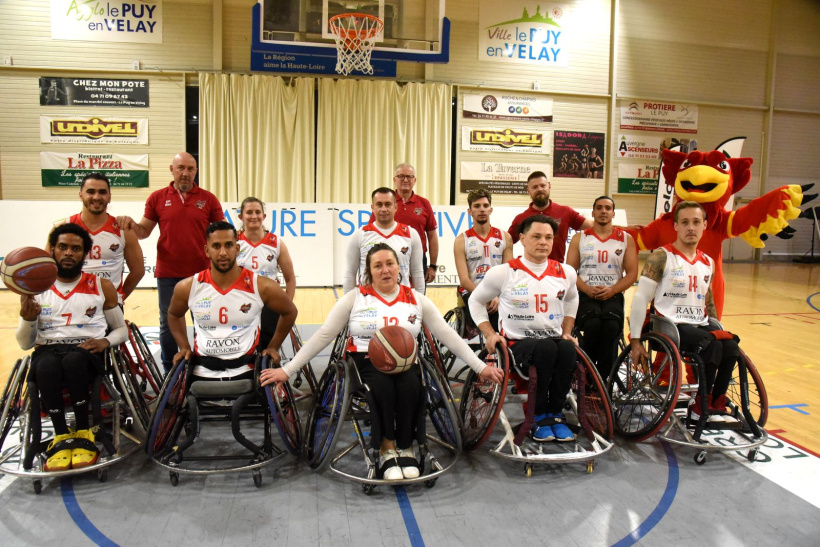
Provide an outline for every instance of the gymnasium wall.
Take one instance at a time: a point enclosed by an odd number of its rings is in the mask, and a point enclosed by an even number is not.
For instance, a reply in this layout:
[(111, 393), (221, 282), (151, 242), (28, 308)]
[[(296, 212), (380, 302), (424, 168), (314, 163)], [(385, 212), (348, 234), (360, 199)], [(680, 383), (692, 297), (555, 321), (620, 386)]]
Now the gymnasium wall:
[[(782, 184), (817, 182), (814, 145), (820, 131), (820, 5), (810, 0), (795, 0), (659, 2), (655, 0), (581, 0), (566, 2), (582, 25), (575, 31), (569, 66), (544, 69), (477, 61), (479, 12), (476, 0), (448, 0), (445, 13), (452, 23), (449, 65), (398, 64), (398, 79), (439, 81), (453, 84), (459, 107), (457, 140), (463, 124), (460, 107), (465, 93), (509, 90), (553, 99), (555, 120), (549, 130), (593, 131), (607, 133), (605, 179), (556, 179), (552, 191), (557, 202), (587, 208), (596, 195), (617, 189), (618, 101), (637, 99), (693, 103), (699, 106), (698, 142), (701, 149), (713, 147), (730, 136), (747, 136), (743, 154), (754, 158), (753, 179), (738, 197), (751, 198)], [(44, 109), (39, 104), (35, 86), (39, 76), (101, 76), (150, 80), (151, 108), (128, 110), (128, 114), (149, 117), (150, 144), (130, 147), (106, 146), (106, 151), (150, 154), (151, 190), (169, 183), (167, 167), (174, 153), (185, 146), (184, 119), (184, 86), (196, 81), (197, 71), (249, 71), (251, 0), (163, 0), (163, 44), (98, 43), (51, 40), (49, 0), (0, 3), (0, 195), (4, 199), (77, 199), (75, 190), (41, 188), (38, 153), (47, 146), (49, 150), (74, 149), (74, 145), (40, 145), (37, 122)], [(775, 254), (802, 254), (810, 247), (810, 221), (796, 220), (797, 236), (789, 242), (771, 238), (765, 251)], [(626, 209), (631, 222), (642, 223), (650, 221), (654, 203), (650, 196), (616, 195), (618, 205)], [(150, 189), (117, 189), (116, 200), (143, 200)], [(474, 161), (477, 153), (458, 150), (453, 160), (458, 177), (460, 161)], [(499, 196), (498, 205), (521, 206), (528, 201), (522, 197)], [(730, 253), (736, 258), (751, 258), (751, 249), (736, 242)], [(483, 153), (481, 159), (515, 161), (506, 155)], [(70, 107), (49, 107), (48, 113), (75, 113)], [(122, 114), (126, 109), (94, 110), (99, 114)], [(143, 71), (130, 71), (134, 59), (141, 60)], [(12, 55), (13, 67), (2, 66), (4, 56)], [(524, 154), (528, 162), (553, 160)], [(456, 195), (455, 203), (464, 203), (464, 196)]]

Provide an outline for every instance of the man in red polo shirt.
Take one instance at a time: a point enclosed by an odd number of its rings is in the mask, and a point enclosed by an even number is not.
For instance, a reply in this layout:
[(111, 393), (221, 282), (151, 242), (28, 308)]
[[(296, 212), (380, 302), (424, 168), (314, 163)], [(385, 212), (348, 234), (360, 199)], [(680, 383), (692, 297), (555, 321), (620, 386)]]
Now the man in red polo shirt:
[[(413, 189), (417, 182), (414, 167), (407, 163), (401, 163), (395, 168), (393, 180), (397, 196), (397, 211), (395, 215), (395, 221), (408, 225), (418, 232), (422, 245), (425, 282), (429, 283), (434, 280), (437, 268), (438, 246), (437, 223), (429, 200), (414, 193)], [(370, 222), (374, 222), (374, 217), (371, 213)], [(429, 263), (427, 256), (429, 246)]]
[(163, 365), (167, 372), (172, 364), (172, 359), (179, 349), (167, 324), (167, 313), (176, 283), (209, 267), (209, 261), (204, 251), (206, 243), (206, 229), (210, 223), (224, 219), (222, 207), (216, 196), (195, 184), (197, 164), (193, 156), (186, 152), (180, 152), (175, 156), (170, 168), (174, 180), (166, 187), (152, 193), (146, 202), (144, 216), (138, 223), (128, 216), (117, 217), (117, 222), (124, 230), (133, 229), (139, 239), (146, 239), (159, 223), (160, 235), (157, 246), (157, 260), (155, 274), (157, 281), (160, 316), (160, 341)]
[(555, 235), (554, 243), (549, 258), (564, 263), (568, 232), (570, 227), (577, 231), (591, 227), (595, 223), (592, 218), (585, 218), (571, 207), (560, 205), (550, 199), (551, 184), (544, 172), (536, 171), (529, 175), (527, 185), (527, 191), (532, 201), (528, 209), (515, 217), (508, 231), (514, 243), (519, 240), (519, 227), (524, 219), (537, 214), (545, 215), (554, 219), (560, 224)]

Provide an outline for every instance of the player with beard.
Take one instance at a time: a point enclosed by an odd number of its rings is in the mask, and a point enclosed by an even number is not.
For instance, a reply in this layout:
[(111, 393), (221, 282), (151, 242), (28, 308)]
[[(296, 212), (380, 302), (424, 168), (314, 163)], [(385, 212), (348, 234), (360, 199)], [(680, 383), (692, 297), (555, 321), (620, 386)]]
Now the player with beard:
[[(134, 230), (124, 230), (119, 227), (115, 218), (107, 213), (107, 208), (111, 200), (110, 182), (104, 174), (95, 172), (87, 175), (83, 180), (79, 194), (83, 206), (81, 212), (72, 216), (64, 221), (76, 224), (84, 228), (92, 238), (92, 246), (85, 258), (82, 270), (110, 280), (117, 290), (120, 305), (130, 295), (144, 275), (145, 271), (143, 254)], [(124, 279), (124, 269), (127, 264), (129, 273)], [(46, 250), (51, 251), (47, 245)]]
[(558, 223), (558, 229), (555, 234), (554, 244), (549, 258), (560, 262), (564, 262), (568, 232), (570, 227), (577, 231), (591, 227), (593, 223), (593, 219), (586, 219), (571, 207), (560, 205), (550, 199), (551, 184), (546, 174), (540, 171), (535, 171), (528, 176), (527, 191), (532, 201), (529, 207), (522, 213), (515, 217), (508, 231), (514, 243), (519, 240), (519, 229), (522, 221), (528, 217), (539, 214), (555, 219)]
[[(55, 435), (46, 452), (45, 471), (61, 471), (86, 467), (97, 462), (99, 454), (89, 422), (89, 385), (94, 376), (104, 373), (104, 351), (110, 347), (120, 345), (127, 338), (127, 330), (115, 287), (107, 280), (82, 271), (84, 258), (92, 246), (91, 237), (80, 225), (68, 223), (52, 229), (48, 241), (59, 272), (57, 279), (50, 289), (38, 295), (21, 297), (20, 320), (16, 336), (19, 346), (25, 350), (35, 347), (28, 379), (36, 382), (42, 403), (51, 418)], [(62, 391), (68, 389), (75, 415), (75, 431), (70, 431), (65, 416), (65, 407)]]
[(617, 356), (617, 343), (623, 333), (624, 311), (624, 291), (633, 285), (637, 279), (638, 265), (636, 246), (632, 237), (621, 229), (613, 226), (615, 211), (614, 199), (603, 195), (593, 202), (593, 226), (575, 234), (571, 240), (567, 255), (567, 261), (578, 273), (579, 305), (576, 326), (582, 333), (581, 346), (595, 364), (605, 381)]
[[(266, 306), (281, 316), (269, 345), (261, 352), (272, 357), (274, 364), (280, 361), (279, 348), (295, 322), (297, 311), (292, 301), (274, 280), (257, 274), (237, 264), (238, 247), (236, 230), (230, 223), (219, 221), (211, 224), (206, 231), (205, 253), (210, 262), (209, 268), (179, 282), (175, 287), (168, 313), (169, 327), (180, 349), (173, 358), (173, 363), (196, 356), (193, 373), (197, 380), (252, 379), (260, 332), (260, 319), (262, 308)], [(194, 322), (194, 346), (192, 350), (188, 339), (185, 315), (190, 308)]]
[[(468, 326), (476, 328), (468, 308), (469, 297), (491, 267), (507, 262), (513, 258), (511, 236), (506, 232), (490, 225), (490, 217), (492, 210), (492, 196), (487, 190), (479, 189), (468, 193), (468, 211), (473, 221), (473, 226), (464, 233), (457, 236), (454, 245), (454, 254), (460, 285), (457, 289), (459, 297), (463, 300), (466, 321)], [(498, 327), (498, 297), (491, 299), (487, 306), (491, 324), (496, 331)]]

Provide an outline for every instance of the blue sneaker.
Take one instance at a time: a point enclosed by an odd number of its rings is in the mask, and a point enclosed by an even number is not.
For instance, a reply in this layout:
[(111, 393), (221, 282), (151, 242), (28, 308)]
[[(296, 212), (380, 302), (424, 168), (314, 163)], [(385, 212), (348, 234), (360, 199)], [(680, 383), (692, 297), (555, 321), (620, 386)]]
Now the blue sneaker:
[(535, 424), (533, 427), (532, 435), (534, 440), (538, 442), (547, 442), (555, 440), (555, 436), (552, 427), (548, 425), (537, 425), (541, 422), (548, 416), (545, 413), (534, 417)]
[(563, 442), (574, 441), (576, 438), (575, 434), (563, 423), (556, 423), (551, 426), (556, 441)]

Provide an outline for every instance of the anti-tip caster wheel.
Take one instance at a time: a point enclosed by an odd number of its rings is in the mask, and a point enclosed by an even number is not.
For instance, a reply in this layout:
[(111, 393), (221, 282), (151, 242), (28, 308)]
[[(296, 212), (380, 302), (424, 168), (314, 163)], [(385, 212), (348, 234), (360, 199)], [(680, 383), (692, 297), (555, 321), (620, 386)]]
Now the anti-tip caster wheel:
[(257, 470), (254, 470), (253, 475), (253, 480), (255, 487), (260, 488), (262, 484), (262, 476), (261, 471)]
[(107, 482), (108, 478), (108, 468), (97, 469), (97, 478), (100, 483), (104, 483)]
[(525, 476), (528, 478), (532, 477), (533, 469), (533, 468), (532, 464), (526, 464), (525, 467)]
[(595, 467), (595, 462), (593, 461), (589, 461), (587, 464), (587, 473), (590, 474), (592, 473)]
[(298, 388), (297, 389), (302, 385), (302, 382), (301, 375), (300, 375), (295, 379), (294, 379), (292, 384), (294, 388)]
[(33, 487), (34, 493), (39, 495), (41, 493), (42, 489), (42, 480), (38, 479), (37, 479), (33, 481)]
[(372, 484), (362, 484), (362, 489), (364, 493), (365, 494), (369, 496), (370, 495), (374, 492), (375, 488), (376, 485)]
[(756, 460), (757, 456), (759, 452), (759, 448), (755, 448), (748, 451), (747, 458), (749, 462), (754, 463)]
[(424, 485), (428, 488), (433, 488), (435, 485), (437, 481), (437, 478), (433, 478), (435, 479), (431, 479), (424, 481)]
[(178, 485), (179, 481), (179, 474), (175, 472), (170, 472), (169, 476), (171, 484), (175, 487)]
[(702, 465), (705, 463), (706, 459), (706, 451), (699, 451), (694, 458), (695, 463), (698, 465)]

